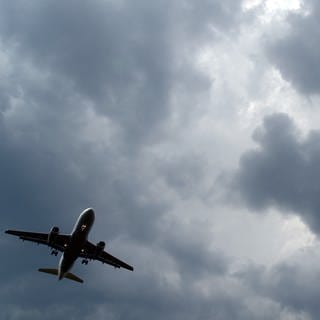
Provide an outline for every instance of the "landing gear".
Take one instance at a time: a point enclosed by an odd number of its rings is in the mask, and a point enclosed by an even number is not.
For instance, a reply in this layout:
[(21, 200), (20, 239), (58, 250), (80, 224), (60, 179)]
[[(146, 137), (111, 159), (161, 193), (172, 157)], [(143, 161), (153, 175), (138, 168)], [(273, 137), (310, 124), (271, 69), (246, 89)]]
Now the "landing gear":
[(81, 262), (81, 264), (83, 264), (87, 265), (89, 261), (87, 259), (83, 259)]
[(51, 255), (57, 256), (58, 255), (58, 251), (53, 249), (51, 252)]

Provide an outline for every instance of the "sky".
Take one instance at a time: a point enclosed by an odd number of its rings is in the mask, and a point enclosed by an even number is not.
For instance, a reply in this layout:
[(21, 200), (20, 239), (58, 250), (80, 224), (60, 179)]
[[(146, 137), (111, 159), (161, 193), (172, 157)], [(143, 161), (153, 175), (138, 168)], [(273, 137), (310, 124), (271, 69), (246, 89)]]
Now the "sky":
[(241, 320), (314, 320), (319, 316), (320, 234), (320, 111), (320, 44), (319, 39), (320, 3), (315, 0), (203, 0), (149, 1), (145, 0), (25, 1), (0, 0), (0, 195), (2, 228), (46, 232), (58, 225), (62, 233), (69, 233), (82, 209), (93, 207), (97, 218), (88, 240), (94, 242), (105, 241), (108, 252), (134, 266), (135, 271), (117, 270), (95, 261), (83, 266), (78, 260), (72, 271), (85, 280), (84, 285), (38, 273), (37, 268), (58, 266), (58, 257), (51, 256), (49, 248), (19, 241), (3, 233), (0, 239), (2, 262), (0, 268), (0, 318), (11, 320), (96, 319)]

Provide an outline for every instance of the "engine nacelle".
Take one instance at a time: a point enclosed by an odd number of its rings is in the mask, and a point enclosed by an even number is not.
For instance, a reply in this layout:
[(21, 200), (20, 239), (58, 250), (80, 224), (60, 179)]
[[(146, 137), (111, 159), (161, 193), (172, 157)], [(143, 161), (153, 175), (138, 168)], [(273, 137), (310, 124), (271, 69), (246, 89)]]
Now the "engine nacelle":
[(47, 240), (49, 245), (53, 244), (54, 241), (56, 237), (59, 233), (59, 228), (57, 226), (53, 226), (55, 227), (52, 227), (48, 235), (48, 240)]
[(102, 251), (103, 251), (105, 247), (105, 242), (103, 241), (99, 241), (101, 242), (98, 242), (96, 246), (95, 257), (98, 257)]

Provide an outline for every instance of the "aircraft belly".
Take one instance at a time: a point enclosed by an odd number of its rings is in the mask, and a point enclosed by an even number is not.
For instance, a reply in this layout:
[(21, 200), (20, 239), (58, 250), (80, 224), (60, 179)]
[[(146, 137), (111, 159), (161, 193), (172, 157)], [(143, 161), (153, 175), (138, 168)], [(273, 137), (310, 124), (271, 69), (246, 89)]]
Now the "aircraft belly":
[(75, 261), (78, 257), (80, 253), (81, 249), (86, 241), (86, 235), (84, 234), (74, 233), (76, 234), (73, 234), (70, 242), (68, 247), (65, 250), (62, 257), (61, 262), (61, 271), (64, 273), (70, 270), (73, 265)]

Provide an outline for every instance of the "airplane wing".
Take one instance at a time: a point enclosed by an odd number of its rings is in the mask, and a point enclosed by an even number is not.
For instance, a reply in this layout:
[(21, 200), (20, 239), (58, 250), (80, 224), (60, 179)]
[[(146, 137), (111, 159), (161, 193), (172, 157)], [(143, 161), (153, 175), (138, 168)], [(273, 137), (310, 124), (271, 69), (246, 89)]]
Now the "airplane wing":
[(105, 251), (104, 250), (97, 255), (96, 254), (97, 250), (97, 246), (88, 241), (87, 241), (83, 249), (79, 256), (87, 259), (91, 259), (101, 261), (102, 263), (106, 263), (116, 268), (124, 268), (128, 270), (133, 271), (134, 269), (133, 267), (115, 257)]
[(49, 245), (48, 240), (48, 233), (42, 233), (30, 232), (14, 230), (6, 230), (5, 233), (17, 236), (24, 241), (29, 241), (34, 242), (38, 244), (42, 244), (47, 245), (57, 250), (64, 252), (65, 248), (69, 242), (70, 238), (70, 235), (62, 234), (60, 234), (56, 235), (52, 243)]

